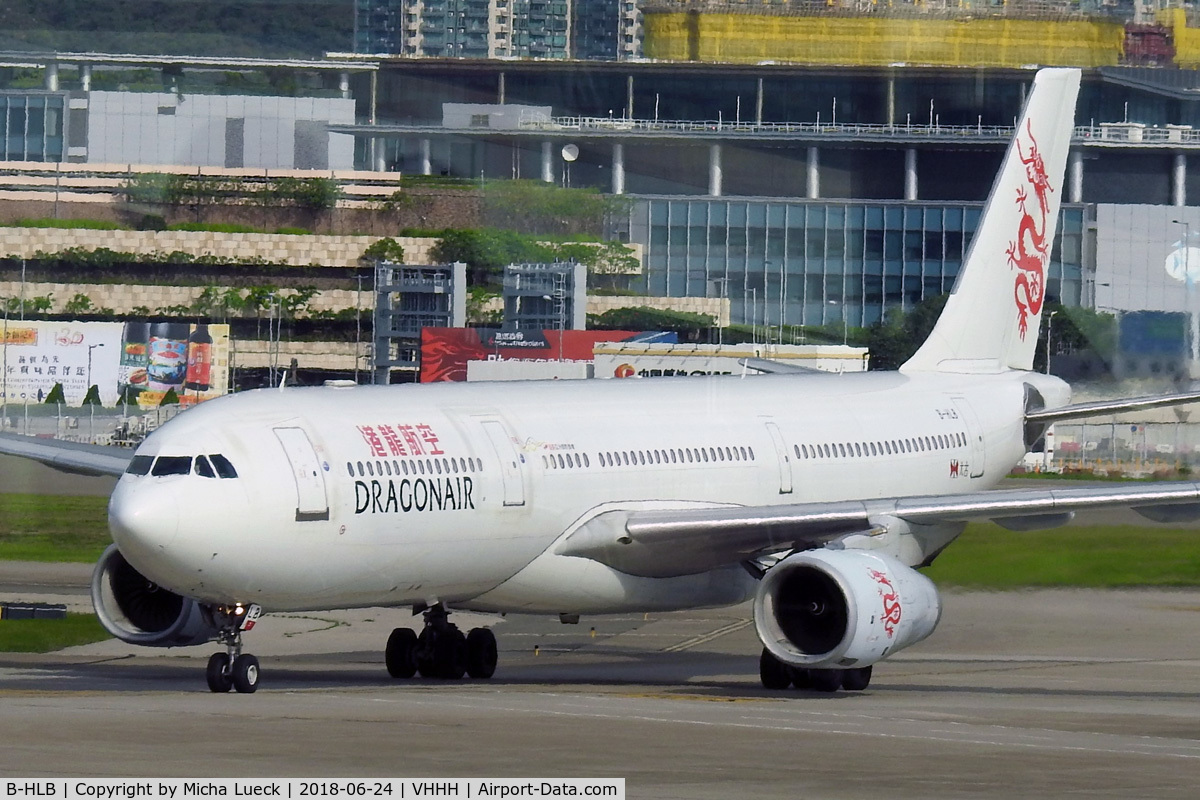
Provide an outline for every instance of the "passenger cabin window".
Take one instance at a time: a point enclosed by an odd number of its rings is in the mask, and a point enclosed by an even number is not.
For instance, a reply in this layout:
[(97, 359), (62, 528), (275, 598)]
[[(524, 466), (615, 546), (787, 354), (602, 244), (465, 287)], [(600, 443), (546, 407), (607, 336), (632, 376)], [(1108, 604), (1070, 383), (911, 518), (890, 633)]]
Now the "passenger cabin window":
[(141, 476), (148, 475), (154, 460), (152, 456), (139, 455), (133, 457), (125, 471), (127, 474)]
[(151, 471), (151, 475), (158, 476), (186, 475), (191, 472), (192, 462), (192, 457), (188, 456), (161, 456), (156, 459)]

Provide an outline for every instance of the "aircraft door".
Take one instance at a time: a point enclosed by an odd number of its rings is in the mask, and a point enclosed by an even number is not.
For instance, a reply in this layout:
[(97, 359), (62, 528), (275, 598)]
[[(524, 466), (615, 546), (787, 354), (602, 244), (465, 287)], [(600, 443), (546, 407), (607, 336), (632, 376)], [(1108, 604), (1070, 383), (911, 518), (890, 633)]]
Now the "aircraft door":
[(303, 429), (294, 427), (274, 428), (275, 434), (281, 443), (290, 463), (297, 492), (296, 521), (328, 520), (330, 515), (323, 472), (320, 462), (312, 443)]
[(523, 475), (520, 465), (520, 455), (504, 425), (499, 420), (482, 420), (481, 424), (501, 467), (501, 472), (503, 487), (503, 506), (521, 506), (525, 504)]
[(969, 447), (969, 454), (968, 473), (971, 478), (983, 477), (986, 465), (986, 448), (984, 438), (984, 431), (977, 415), (964, 397), (957, 396), (952, 398), (954, 404), (965, 425)]
[(772, 421), (766, 421), (765, 425), (770, 435), (777, 457), (780, 483), (779, 490), (780, 494), (790, 494), (793, 490), (792, 470), (786, 444), (776, 423)]

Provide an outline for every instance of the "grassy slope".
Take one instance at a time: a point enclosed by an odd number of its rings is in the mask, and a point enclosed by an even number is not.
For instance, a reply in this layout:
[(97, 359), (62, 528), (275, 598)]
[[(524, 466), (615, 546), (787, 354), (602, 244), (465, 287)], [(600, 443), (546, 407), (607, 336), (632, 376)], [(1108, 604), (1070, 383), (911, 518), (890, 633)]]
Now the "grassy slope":
[(0, 560), (95, 562), (110, 542), (107, 526), (107, 498), (91, 496), (59, 496), (0, 493)]
[(14, 652), (45, 653), (76, 645), (85, 644), (112, 638), (99, 623), (94, 614), (68, 614), (65, 619), (51, 620), (5, 620), (0, 623), (0, 652)]
[(948, 548), (925, 573), (939, 585), (981, 589), (1003, 589), (1069, 586), (1107, 588), (1144, 586), (1175, 587), (1200, 585), (1200, 529), (1184, 530), (1152, 525), (1076, 526), (1036, 532), (1013, 533), (993, 524), (971, 524), (961, 538)]

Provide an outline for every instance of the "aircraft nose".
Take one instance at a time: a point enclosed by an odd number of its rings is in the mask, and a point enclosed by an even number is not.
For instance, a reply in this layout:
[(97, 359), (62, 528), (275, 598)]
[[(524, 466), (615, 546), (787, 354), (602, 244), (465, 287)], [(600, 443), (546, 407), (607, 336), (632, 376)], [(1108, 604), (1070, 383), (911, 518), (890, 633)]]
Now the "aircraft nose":
[(129, 481), (121, 481), (111, 496), (108, 513), (110, 531), (114, 541), (123, 553), (162, 553), (178, 536), (180, 524), (180, 512), (177, 495), (167, 487), (159, 485), (137, 485)]

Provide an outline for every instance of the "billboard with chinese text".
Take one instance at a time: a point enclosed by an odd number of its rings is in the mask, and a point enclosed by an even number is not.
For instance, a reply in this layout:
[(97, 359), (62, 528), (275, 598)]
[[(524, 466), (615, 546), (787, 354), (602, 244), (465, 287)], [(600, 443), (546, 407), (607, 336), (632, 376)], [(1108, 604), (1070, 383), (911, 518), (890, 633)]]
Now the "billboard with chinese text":
[(154, 323), (22, 321), (9, 319), (0, 333), (2, 376), (0, 395), (8, 402), (43, 402), (56, 384), (62, 384), (66, 406), (80, 406), (90, 385), (97, 385), (102, 405), (114, 406), (123, 398), (145, 407), (153, 407), (173, 388), (183, 403), (195, 403), (227, 392), (229, 340), (228, 326), (165, 322)]
[(505, 331), (490, 329), (456, 328), (423, 328), (421, 339), (421, 382), (462, 381), (467, 380), (467, 362), (476, 360), (593, 361), (593, 348), (597, 343), (633, 341), (671, 343), (678, 341), (674, 332), (645, 332), (590, 330), (575, 330)]

